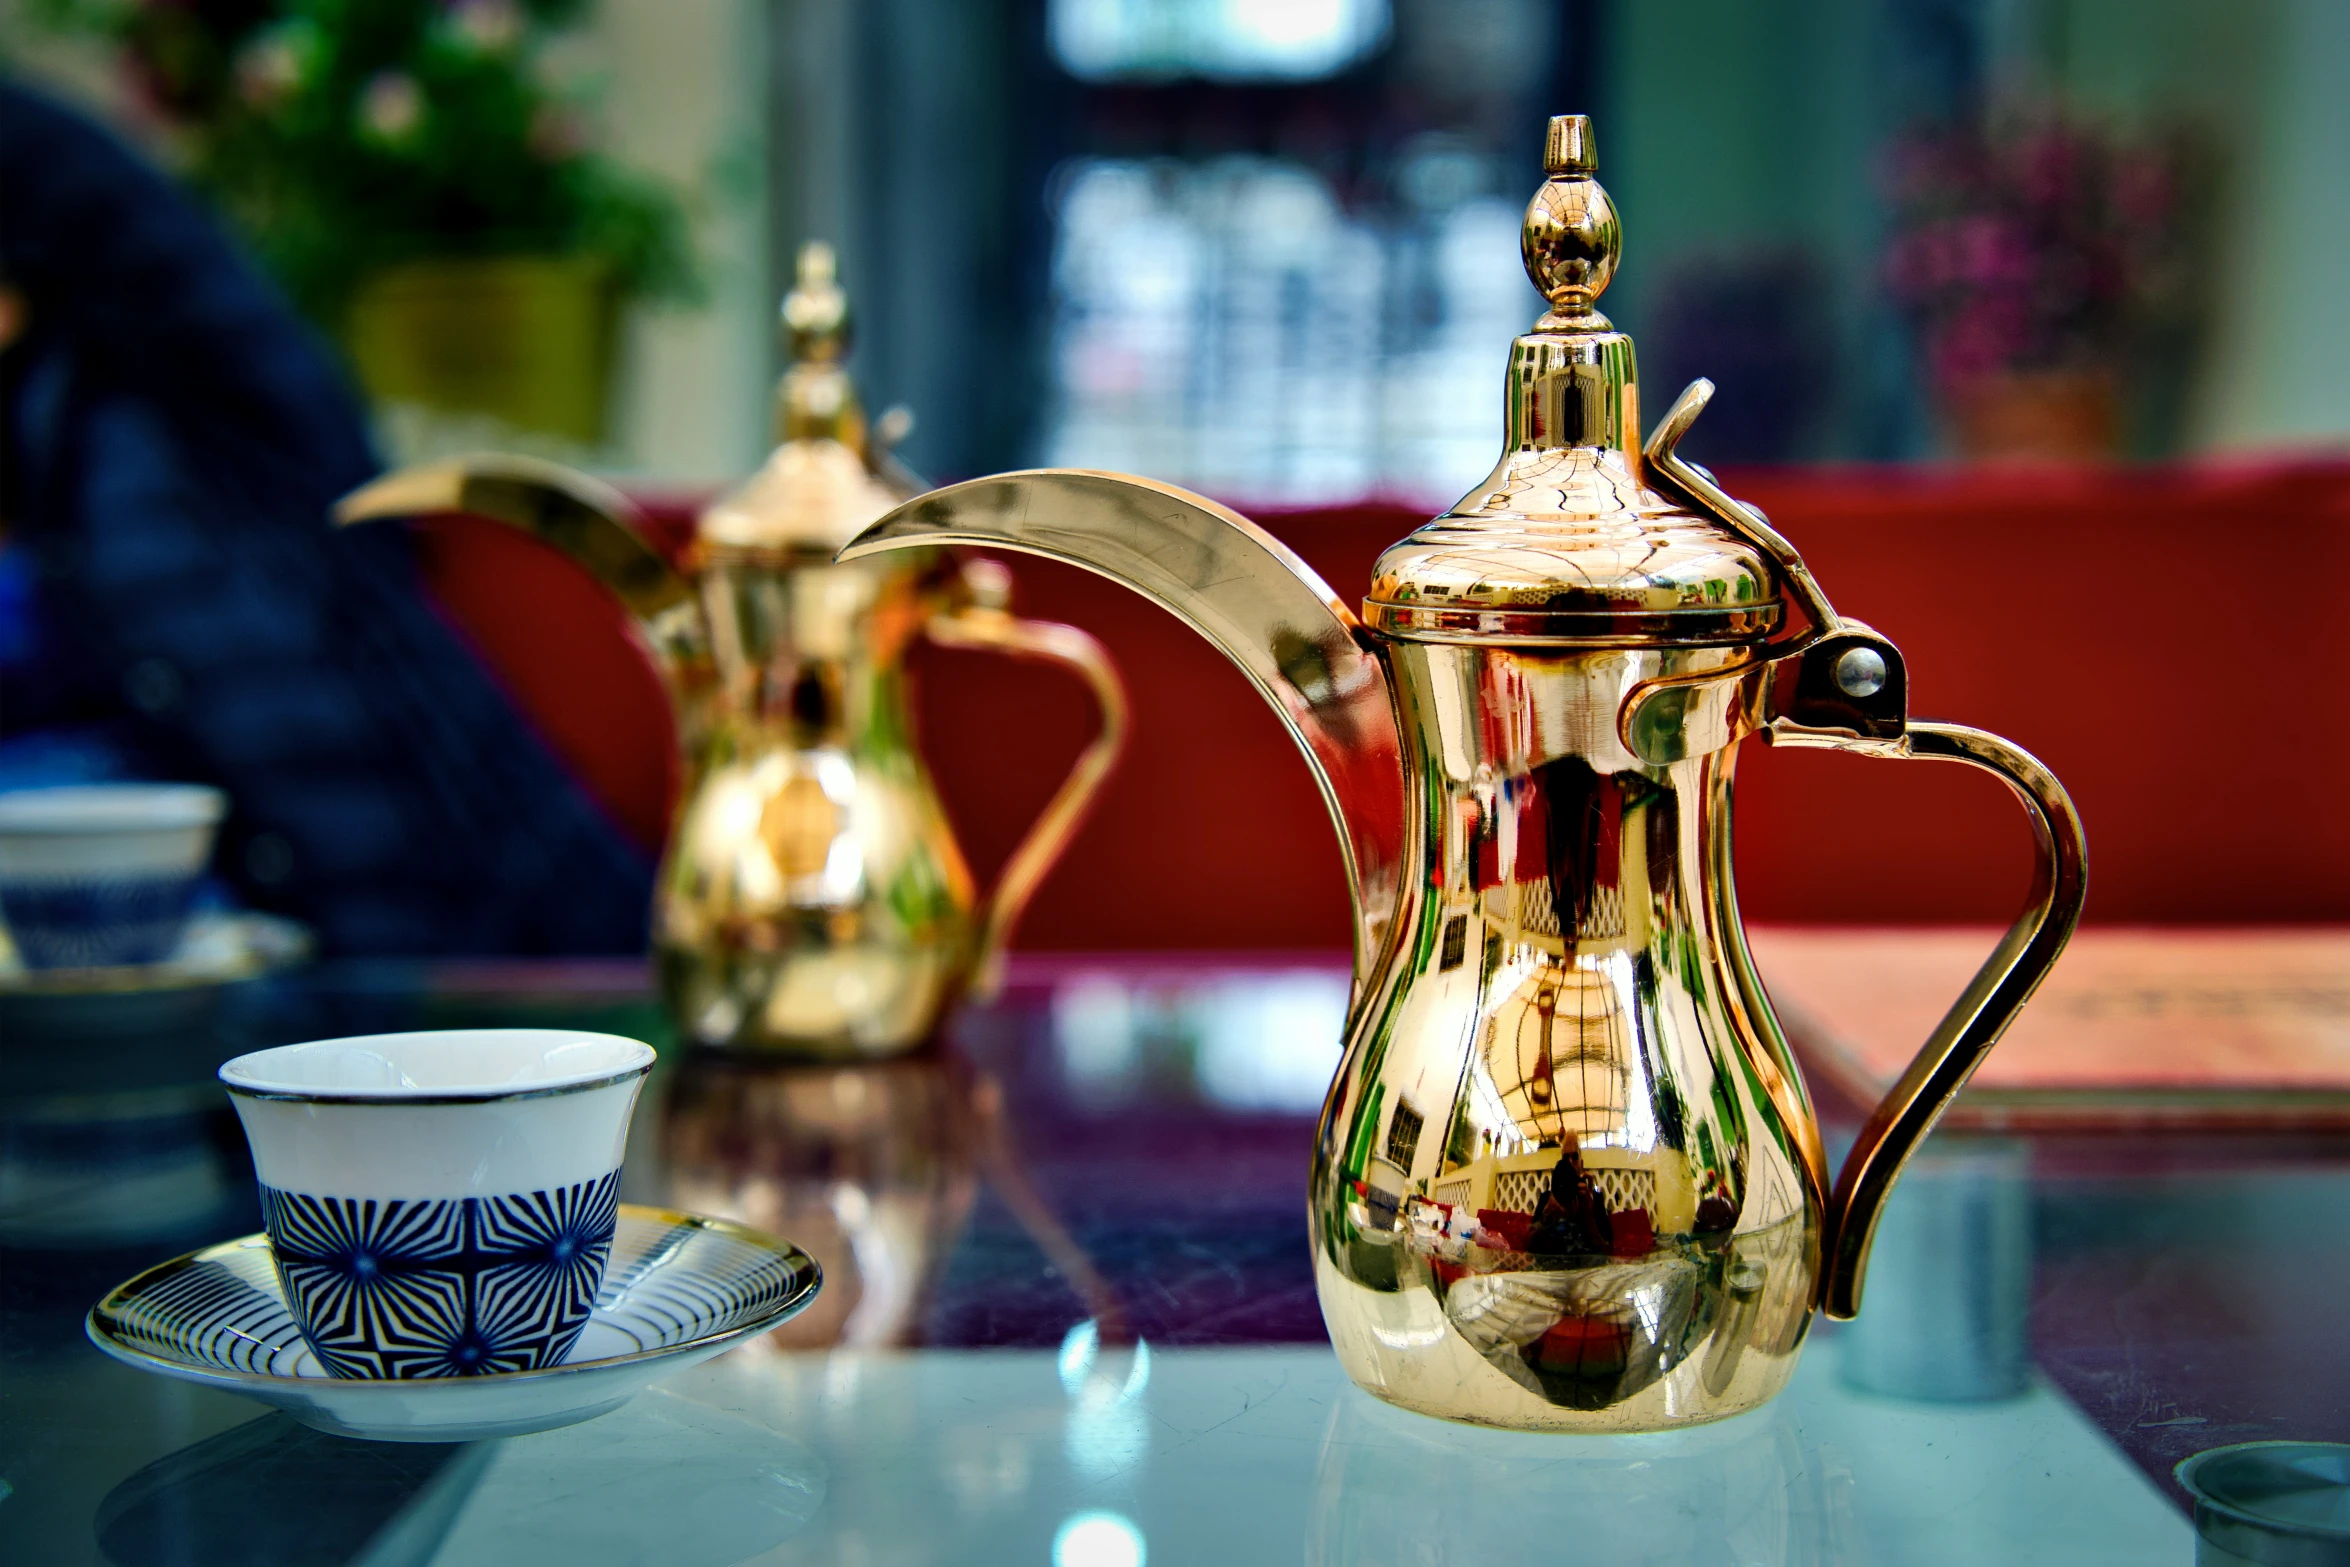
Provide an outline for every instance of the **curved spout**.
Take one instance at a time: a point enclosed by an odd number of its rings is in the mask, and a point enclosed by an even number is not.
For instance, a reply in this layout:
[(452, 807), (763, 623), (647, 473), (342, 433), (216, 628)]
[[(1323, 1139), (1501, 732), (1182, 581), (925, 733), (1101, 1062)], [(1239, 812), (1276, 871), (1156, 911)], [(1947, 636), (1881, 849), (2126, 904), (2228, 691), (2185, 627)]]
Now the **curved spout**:
[(390, 518), (460, 512), (500, 521), (552, 545), (587, 570), (622, 602), (675, 696), (684, 697), (705, 657), (698, 603), (692, 586), (647, 543), (636, 525), (636, 506), (610, 485), (557, 464), (523, 456), (485, 454), (395, 470), (349, 493), (336, 504), (332, 517), (339, 526)]
[(1388, 679), (1373, 639), (1316, 574), (1292, 551), (1245, 518), (1202, 497), (1146, 479), (1082, 470), (1036, 470), (973, 480), (916, 497), (869, 525), (840, 552), (843, 561), (903, 546), (966, 545), (1014, 550), (1074, 564), (1127, 586), (1172, 613), (1224, 651), (1273, 706), (1308, 759), (1337, 829), (1355, 910), (1354, 957), (1358, 994), (1384, 939), (1396, 905), (1407, 815), (1400, 747)]

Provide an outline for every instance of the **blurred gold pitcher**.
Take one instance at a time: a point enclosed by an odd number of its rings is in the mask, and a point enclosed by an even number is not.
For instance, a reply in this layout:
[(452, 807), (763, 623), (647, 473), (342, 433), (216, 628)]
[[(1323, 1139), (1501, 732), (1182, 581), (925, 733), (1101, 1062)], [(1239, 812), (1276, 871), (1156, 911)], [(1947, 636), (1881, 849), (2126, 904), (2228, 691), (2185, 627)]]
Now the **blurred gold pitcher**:
[[(565, 551), (613, 591), (629, 612), (668, 684), (685, 779), (657, 882), (652, 937), (664, 996), (682, 1036), (703, 1044), (841, 1059), (893, 1054), (925, 1040), (961, 990), (992, 987), (1008, 933), (1114, 763), (1126, 723), (1122, 689), (1103, 649), (1076, 628), (1013, 617), (1004, 567), (935, 549), (850, 565), (832, 559), (845, 539), (920, 488), (871, 436), (845, 365), (849, 317), (828, 247), (806, 246), (782, 314), (792, 362), (777, 391), (778, 446), (758, 474), (701, 513), (693, 545), (677, 569), (646, 543), (631, 502), (604, 483), (540, 460), (490, 455), (396, 471), (344, 498), (338, 522), (457, 511), (509, 523)], [(1065, 665), (1084, 678), (1099, 705), (1102, 727), (1006, 866), (983, 908), (916, 746), (904, 657), (920, 636), (951, 647), (990, 649)]]
[[(2077, 922), (2086, 884), (2082, 830), (2061, 785), (2036, 760), (1995, 735), (1907, 717), (1905, 665), (1891, 642), (1834, 611), (1789, 542), (1675, 451), (1712, 389), (1696, 382), (1641, 445), (1634, 346), (1595, 308), (1619, 258), (1618, 217), (1598, 182), (1588, 120), (1551, 121), (1545, 182), (1527, 210), (1521, 252), (1550, 308), (1509, 354), (1504, 449), (1493, 471), (1455, 507), (1382, 555), (1359, 621), (1290, 550), (1239, 515), (1163, 484), (1115, 475), (1050, 470), (972, 481), (910, 501), (859, 535), (843, 558), (959, 543), (1025, 550), (1089, 567), (1157, 601), (1221, 648), (1278, 710), (1312, 766), (1338, 827), (1355, 903), (1355, 982), (1343, 1061), (1319, 1125), (1309, 1199), (1317, 1288), (1337, 1352), (1357, 1382), (1397, 1405), (1492, 1426), (1575, 1431), (1658, 1430), (1755, 1407), (1785, 1385), (1815, 1309), (1843, 1318), (1857, 1311), (1872, 1231), (1900, 1167), (2045, 974)], [(1743, 939), (1731, 870), (1731, 783), (1740, 740), (1962, 762), (2003, 779), (2031, 817), (2038, 867), (2028, 906), (1861, 1134), (1832, 1189), (1817, 1120)]]

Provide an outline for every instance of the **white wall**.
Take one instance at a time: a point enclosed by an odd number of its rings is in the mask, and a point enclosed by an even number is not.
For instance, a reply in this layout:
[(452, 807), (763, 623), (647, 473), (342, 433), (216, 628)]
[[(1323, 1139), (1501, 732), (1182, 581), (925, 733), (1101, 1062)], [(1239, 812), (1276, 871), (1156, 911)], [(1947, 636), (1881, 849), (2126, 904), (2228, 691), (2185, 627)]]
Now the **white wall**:
[(616, 420), (615, 454), (629, 471), (680, 485), (723, 481), (748, 472), (763, 457), (768, 439), (776, 338), (766, 250), (765, 53), (758, 0), (602, 0), (580, 49), (581, 61), (605, 79), (600, 117), (607, 149), (630, 164), (669, 179), (686, 196), (708, 287), (702, 307), (638, 309), (627, 328)]
[(2350, 5), (2341, 0), (2278, 0), (2264, 90), (2250, 106), (2242, 176), (2245, 183), (2236, 223), (2215, 243), (2218, 323), (2198, 430), (2205, 449), (2350, 447)]

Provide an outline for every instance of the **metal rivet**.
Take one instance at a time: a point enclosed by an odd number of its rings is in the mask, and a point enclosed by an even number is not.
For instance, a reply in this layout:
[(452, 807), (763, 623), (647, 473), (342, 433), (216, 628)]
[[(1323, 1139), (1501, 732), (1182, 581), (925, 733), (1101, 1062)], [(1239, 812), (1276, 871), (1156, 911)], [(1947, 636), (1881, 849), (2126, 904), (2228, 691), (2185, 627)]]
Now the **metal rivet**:
[(1887, 664), (1879, 652), (1872, 647), (1856, 646), (1845, 651), (1835, 663), (1834, 676), (1838, 688), (1847, 695), (1856, 698), (1872, 697), (1885, 686), (1888, 673)]

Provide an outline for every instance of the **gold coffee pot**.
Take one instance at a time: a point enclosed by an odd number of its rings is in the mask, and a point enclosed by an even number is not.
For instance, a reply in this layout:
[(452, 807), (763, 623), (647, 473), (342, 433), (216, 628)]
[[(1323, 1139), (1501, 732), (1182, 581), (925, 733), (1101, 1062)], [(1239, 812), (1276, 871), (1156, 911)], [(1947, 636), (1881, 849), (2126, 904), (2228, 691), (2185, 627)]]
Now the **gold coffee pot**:
[[(647, 544), (632, 503), (605, 483), (535, 459), (491, 455), (396, 471), (351, 494), (336, 508), (339, 522), (450, 511), (478, 514), (528, 531), (579, 561), (623, 601), (668, 684), (684, 763), (684, 785), (657, 880), (653, 941), (663, 992), (681, 1035), (701, 1044), (835, 1058), (883, 1056), (921, 1043), (962, 989), (991, 987), (1009, 931), (1112, 767), (1126, 726), (1123, 692), (1103, 649), (1078, 629), (1011, 616), (1007, 571), (939, 549), (849, 565), (832, 558), (845, 539), (920, 488), (871, 436), (846, 367), (848, 312), (828, 247), (808, 245), (781, 315), (792, 362), (777, 391), (777, 447), (757, 475), (703, 512), (681, 570)], [(904, 657), (920, 635), (950, 647), (989, 649), (1068, 666), (1089, 684), (1102, 727), (1008, 863), (983, 909), (916, 745)]]
[[(1526, 211), (1522, 255), (1550, 308), (1508, 358), (1506, 439), (1494, 471), (1455, 507), (1382, 555), (1359, 621), (1289, 549), (1232, 511), (1150, 480), (1070, 470), (1008, 474), (912, 500), (861, 533), (842, 558), (956, 543), (1024, 550), (1091, 568), (1161, 604), (1221, 648), (1275, 706), (1307, 757), (1338, 825), (1355, 907), (1355, 983), (1343, 1061), (1318, 1129), (1309, 1202), (1318, 1291), (1338, 1355), (1358, 1383), (1395, 1404), (1459, 1420), (1526, 1429), (1633, 1432), (1714, 1419), (1761, 1404), (1786, 1384), (1815, 1307), (1842, 1318), (1857, 1311), (1872, 1232), (1900, 1167), (2044, 976), (2076, 924), (2086, 886), (2082, 829), (2060, 783), (2029, 754), (1981, 730), (1908, 719), (1903, 660), (1890, 641), (1834, 611), (1789, 542), (1674, 451), (1712, 391), (1697, 381), (1641, 445), (1634, 345), (1594, 308), (1619, 258), (1619, 221), (1594, 172), (1589, 121), (1570, 115), (1550, 122), (1546, 181)], [(2030, 904), (1864, 1129), (1832, 1188), (1817, 1120), (1742, 935), (1731, 865), (1731, 784), (1739, 742), (1750, 735), (1768, 743), (1961, 762), (2004, 779), (2030, 814), (2038, 851)]]

